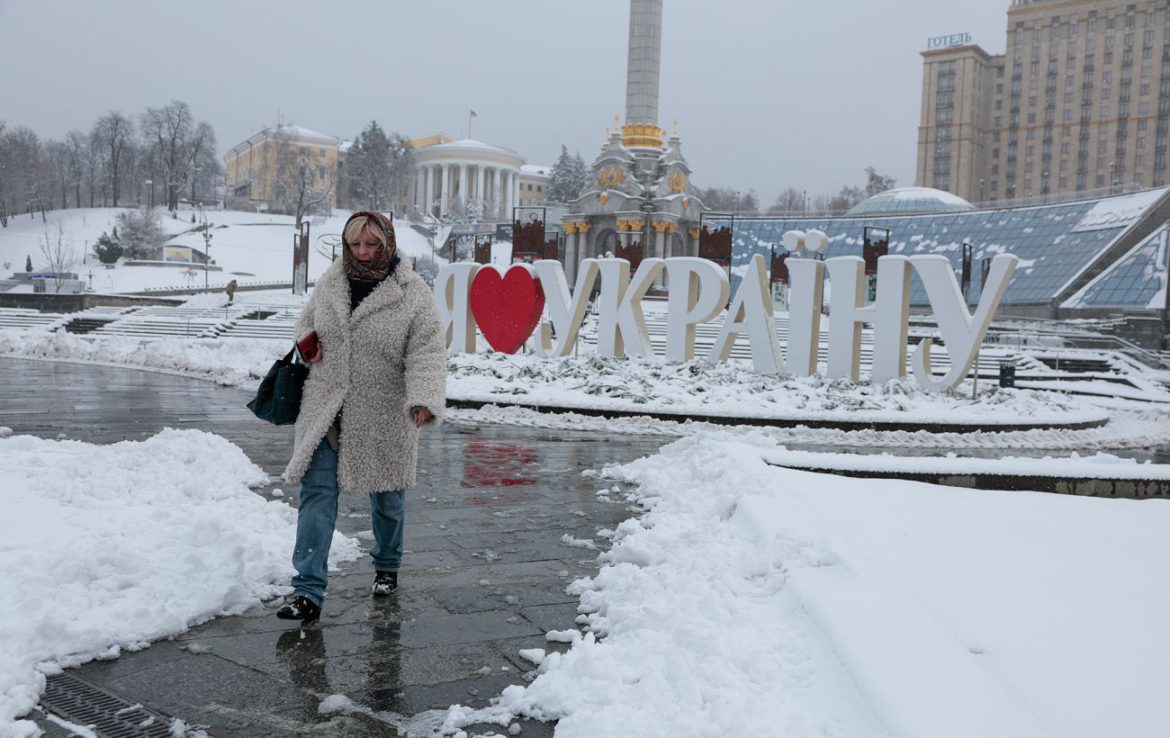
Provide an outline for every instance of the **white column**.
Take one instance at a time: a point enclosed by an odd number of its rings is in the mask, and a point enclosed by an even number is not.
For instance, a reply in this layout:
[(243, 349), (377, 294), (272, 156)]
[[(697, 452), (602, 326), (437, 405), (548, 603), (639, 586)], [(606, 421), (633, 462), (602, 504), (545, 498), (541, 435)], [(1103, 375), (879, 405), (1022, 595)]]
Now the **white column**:
[(457, 190), (459, 199), (465, 207), (468, 201), (468, 165), (464, 163), (459, 164)]
[(483, 165), (479, 165), (477, 168), (477, 175), (475, 196), (480, 202), (482, 208), (486, 199), (484, 195), (485, 173), (485, 169)]
[(414, 198), (413, 202), (416, 209), (422, 212), (422, 202), (424, 183), (424, 169), (420, 167), (417, 169), (416, 178), (414, 185)]
[(518, 206), (520, 202), (519, 195), (520, 192), (519, 187), (519, 172), (517, 171), (512, 172), (512, 201), (514, 206)]
[(509, 219), (513, 217), (513, 210), (516, 206), (515, 193), (515, 172), (509, 170), (506, 172), (505, 189), (506, 215)]
[(423, 199), (421, 208), (422, 212), (428, 215), (432, 215), (431, 204), (433, 200), (433, 166), (426, 166), (423, 168), (424, 174), (424, 178)]
[(501, 217), (509, 221), (511, 220), (511, 212), (509, 206), (508, 195), (509, 191), (508, 182), (508, 170), (500, 170), (500, 201)]
[(501, 181), (502, 175), (500, 167), (495, 167), (493, 174), (492, 194), (493, 202), (493, 206), (497, 217), (502, 219), (504, 217), (502, 211), (503, 205), (501, 195)]
[(450, 191), (449, 187), (450, 179), (450, 165), (445, 163), (441, 165), (441, 178), (440, 187), (441, 191), (440, 200), (440, 217), (447, 214), (450, 204)]

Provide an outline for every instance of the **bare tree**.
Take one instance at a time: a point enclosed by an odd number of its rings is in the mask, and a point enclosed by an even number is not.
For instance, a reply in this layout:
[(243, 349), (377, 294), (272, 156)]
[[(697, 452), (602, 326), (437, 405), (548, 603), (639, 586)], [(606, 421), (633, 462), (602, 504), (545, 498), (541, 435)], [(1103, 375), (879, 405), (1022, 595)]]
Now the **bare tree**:
[(52, 177), (43, 146), (35, 132), (25, 127), (17, 127), (6, 134), (2, 143), (6, 180), (5, 190), (8, 202), (4, 207), (6, 211), (14, 215), (20, 212), (27, 212), (31, 215), (40, 209), (44, 221), (52, 188)]
[(102, 141), (95, 127), (89, 134), (85, 154), (84, 166), (85, 170), (85, 179), (89, 195), (89, 207), (93, 208), (95, 204), (95, 197), (98, 193), (99, 189), (103, 190), (102, 197), (102, 205), (106, 204), (104, 191), (105, 183), (105, 169), (104, 158), (102, 154)]
[(277, 128), (272, 135), (274, 146), (277, 171), (275, 181), (275, 199), (286, 212), (295, 216), (295, 227), (299, 233), (304, 216), (320, 211), (328, 203), (332, 192), (334, 175), (332, 168), (316, 159), (310, 152), (311, 148), (298, 145), (287, 132)]
[(188, 168), (190, 172), (191, 192), (191, 202), (197, 201), (197, 192), (207, 193), (208, 198), (213, 199), (216, 185), (224, 170), (216, 153), (216, 138), (214, 130), (208, 122), (203, 121), (197, 124), (192, 134), (188, 148)]
[(69, 167), (69, 150), (66, 143), (59, 141), (48, 141), (45, 145), (45, 150), (55, 189), (59, 192), (61, 200), (61, 209), (68, 208), (67, 199), (68, 188), (71, 183)]
[(875, 167), (870, 166), (866, 168), (867, 181), (864, 194), (867, 198), (887, 190), (892, 189), (896, 186), (896, 181), (894, 177), (880, 174)]
[(775, 201), (767, 210), (767, 214), (791, 216), (802, 215), (807, 212), (807, 205), (805, 193), (793, 187), (786, 187), (777, 197)]
[(64, 229), (62, 223), (57, 223), (54, 234), (47, 227), (40, 239), (40, 250), (46, 271), (52, 273), (55, 286), (55, 293), (59, 293), (61, 288), (68, 279), (67, 275), (77, 263), (77, 256), (75, 250), (65, 242)]
[(161, 171), (165, 185), (166, 205), (169, 210), (177, 210), (180, 187), (186, 179), (190, 160), (188, 150), (190, 143), (194, 122), (189, 106), (184, 102), (176, 100), (162, 108), (148, 108), (141, 118), (142, 137), (153, 151), (155, 160)]
[(123, 160), (133, 135), (133, 123), (119, 112), (113, 111), (98, 120), (93, 129), (97, 143), (100, 145), (106, 167), (106, 175), (113, 206), (117, 208), (120, 192), (120, 177)]
[(66, 135), (64, 143), (67, 150), (67, 166), (70, 179), (74, 185), (75, 207), (81, 208), (81, 191), (82, 183), (86, 173), (86, 163), (88, 155), (88, 140), (84, 134), (75, 129), (69, 131)]

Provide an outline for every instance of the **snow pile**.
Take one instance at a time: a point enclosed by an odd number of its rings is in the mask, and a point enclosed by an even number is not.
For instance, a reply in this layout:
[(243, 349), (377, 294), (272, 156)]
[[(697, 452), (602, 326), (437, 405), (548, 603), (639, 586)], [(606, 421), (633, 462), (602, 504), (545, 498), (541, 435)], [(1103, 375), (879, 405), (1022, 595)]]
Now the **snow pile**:
[(0, 353), (20, 357), (108, 364), (171, 372), (216, 381), (222, 384), (254, 386), (265, 376), (274, 361), (292, 348), (285, 341), (257, 339), (140, 338), (136, 337), (80, 335), (65, 332), (47, 333), (4, 328), (0, 333)]
[(446, 727), (450, 732), (477, 721), (504, 725), (516, 715), (559, 720), (557, 738), (596, 736), (816, 735), (927, 738), (1161, 736), (1170, 721), (1170, 706), (1160, 693), (1170, 676), (1170, 591), (1164, 585), (1163, 563), (1170, 555), (1170, 502), (1084, 498), (1040, 493), (961, 490), (905, 481), (842, 478), (770, 467), (762, 457), (780, 449), (764, 436), (712, 432), (677, 441), (653, 456), (607, 471), (607, 476), (637, 485), (648, 514), (622, 524), (596, 578), (573, 583), (589, 631), (565, 653), (545, 654), (532, 684), (510, 687), (486, 710), (451, 707)]
[(1052, 393), (993, 387), (983, 392), (976, 403), (957, 395), (927, 393), (910, 380), (871, 385), (817, 377), (795, 378), (774, 377), (755, 373), (746, 362), (732, 361), (711, 365), (701, 361), (669, 363), (646, 360), (590, 356), (568, 357), (552, 360), (529, 355), (486, 354), (455, 354), (448, 359), (448, 398), (456, 400), (601, 410), (618, 410), (688, 415), (800, 419), (812, 421), (950, 423), (970, 422), (985, 425), (1024, 423), (1067, 423), (1105, 420), (1107, 414), (1071, 397)]
[[(846, 430), (800, 426), (759, 430), (779, 444), (802, 446), (917, 449), (1009, 449), (1022, 450), (1039, 449), (1056, 450), (1139, 449), (1144, 451), (1164, 444), (1170, 416), (1159, 411), (1131, 412), (1118, 410), (1111, 413), (1109, 423), (1105, 426), (1075, 430), (1063, 429), (1044, 429), (934, 433), (921, 430)], [(609, 418), (571, 413), (548, 413), (512, 406), (487, 405), (474, 409), (448, 409), (448, 421), (467, 424), (490, 423), (536, 428), (603, 433), (610, 435), (657, 435), (675, 438), (702, 431), (729, 427), (705, 422), (665, 420), (643, 416)]]
[[(145, 441), (100, 445), (15, 436), (0, 440), (0, 504), (0, 571), (4, 572), (4, 607), (0, 609), (0, 735), (35, 735), (33, 723), (15, 719), (34, 707), (44, 686), (44, 673), (97, 658), (116, 658), (123, 649), (135, 650), (218, 615), (239, 613), (287, 589), (297, 512), (281, 501), (268, 501), (248, 489), (268, 479), (237, 447), (216, 435), (193, 430), (167, 430)], [(336, 534), (331, 554), (334, 561), (355, 559), (359, 552), (356, 541)]]

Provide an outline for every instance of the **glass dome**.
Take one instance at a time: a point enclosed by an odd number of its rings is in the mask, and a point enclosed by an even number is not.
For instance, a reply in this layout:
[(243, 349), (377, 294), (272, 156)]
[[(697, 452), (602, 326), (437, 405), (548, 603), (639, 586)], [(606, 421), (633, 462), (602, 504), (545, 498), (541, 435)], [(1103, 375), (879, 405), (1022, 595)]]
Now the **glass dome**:
[(846, 216), (947, 213), (974, 210), (974, 206), (966, 200), (951, 193), (937, 189), (920, 187), (907, 187), (883, 191), (859, 203), (847, 212)]

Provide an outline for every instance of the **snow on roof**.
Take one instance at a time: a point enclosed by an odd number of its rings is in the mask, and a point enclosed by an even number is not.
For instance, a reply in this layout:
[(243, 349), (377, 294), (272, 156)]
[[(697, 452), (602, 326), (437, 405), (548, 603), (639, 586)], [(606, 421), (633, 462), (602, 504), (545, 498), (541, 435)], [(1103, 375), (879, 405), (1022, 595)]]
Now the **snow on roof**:
[(1145, 211), (1167, 193), (1169, 188), (1163, 187), (1105, 199), (1098, 203), (1082, 217), (1080, 221), (1072, 230), (1076, 232), (1123, 227), (1132, 224)]
[(292, 136), (307, 138), (318, 138), (336, 142), (340, 139), (294, 124), (287, 124), (274, 127), (275, 129)]
[(523, 159), (519, 153), (510, 149), (493, 145), (472, 139), (465, 138), (454, 141), (423, 147), (419, 149), (419, 153), (443, 150), (463, 150), (474, 149), (499, 153)]
[(536, 165), (526, 164), (521, 166), (520, 170), (522, 175), (538, 176), (542, 176), (546, 177), (550, 175), (552, 167), (547, 165)]

